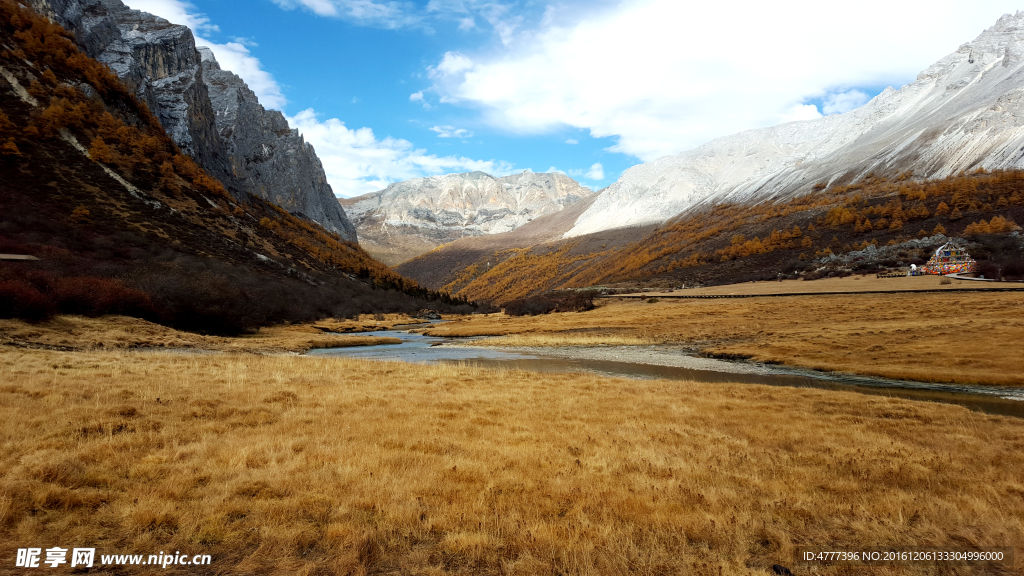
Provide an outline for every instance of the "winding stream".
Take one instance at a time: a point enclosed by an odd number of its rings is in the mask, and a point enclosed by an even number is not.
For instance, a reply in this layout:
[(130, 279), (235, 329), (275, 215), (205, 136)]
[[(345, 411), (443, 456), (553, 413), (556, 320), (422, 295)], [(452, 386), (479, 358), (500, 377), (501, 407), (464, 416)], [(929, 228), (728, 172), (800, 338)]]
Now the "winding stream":
[(497, 348), (465, 345), (469, 339), (452, 340), (399, 330), (365, 332), (360, 335), (395, 337), (402, 340), (402, 344), (312, 350), (307, 354), (421, 363), (462, 362), (489, 368), (518, 369), (542, 372), (585, 372), (605, 376), (651, 379), (662, 378), (714, 383), (729, 382), (817, 388), (955, 404), (980, 412), (1024, 418), (1024, 389), (915, 382), (814, 371), (798, 368), (766, 365), (743, 361), (727, 361), (698, 357), (679, 346), (616, 346), (549, 348)]

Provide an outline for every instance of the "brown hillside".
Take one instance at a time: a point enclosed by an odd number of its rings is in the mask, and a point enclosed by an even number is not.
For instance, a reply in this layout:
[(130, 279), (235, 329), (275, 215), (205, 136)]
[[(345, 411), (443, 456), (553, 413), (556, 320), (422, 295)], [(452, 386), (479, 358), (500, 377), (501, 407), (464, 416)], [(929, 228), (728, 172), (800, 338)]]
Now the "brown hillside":
[[(1019, 242), (997, 240), (1018, 229), (1016, 222), (1024, 222), (1024, 171), (989, 172), (981, 170), (940, 180), (917, 182), (907, 172), (893, 179), (872, 176), (854, 184), (817, 189), (814, 194), (783, 202), (752, 205), (721, 205), (706, 211), (683, 215), (645, 234), (638, 240), (616, 244), (613, 240), (599, 244), (589, 236), (495, 251), (483, 257), (492, 262), (490, 269), (479, 267), (479, 258), (469, 263), (442, 248), (400, 268), (403, 272), (420, 279), (421, 270), (445, 269), (446, 289), (468, 298), (504, 302), (556, 289), (618, 284), (663, 286), (720, 284), (746, 280), (774, 278), (781, 274), (791, 277), (814, 270), (815, 258), (865, 248), (868, 244), (885, 245), (940, 233), (983, 240), (979, 259), (996, 262), (1005, 275), (1024, 274)], [(903, 261), (923, 263), (928, 256), (922, 249), (901, 254)], [(432, 286), (436, 276), (425, 276), (422, 281)], [(628, 230), (618, 232), (626, 238)]]
[(0, 266), (0, 315), (40, 319), (56, 312), (91, 314), (120, 313), (144, 317), (187, 329), (234, 333), (270, 322), (377, 311), (411, 311), (443, 297), (388, 269), (354, 245), (261, 199), (235, 198), (177, 149), (148, 109), (105, 66), (81, 53), (62, 28), (9, 0), (0, 0), (0, 209), (0, 252), (40, 256), (41, 261)]
[[(571, 229), (576, 220), (594, 201), (595, 196), (579, 201), (557, 213), (538, 218), (512, 232), (459, 239), (396, 266), (395, 270), (433, 289), (440, 289), (446, 286), (458, 286), (455, 290), (462, 289), (456, 279), (467, 277), (467, 269), (474, 267), (481, 273), (487, 269), (487, 262), (494, 264), (504, 259), (499, 256), (509, 250), (530, 248), (544, 244), (561, 245), (561, 236)], [(610, 246), (619, 247), (639, 239), (654, 229), (654, 225), (611, 230), (579, 239), (583, 250), (605, 249)]]

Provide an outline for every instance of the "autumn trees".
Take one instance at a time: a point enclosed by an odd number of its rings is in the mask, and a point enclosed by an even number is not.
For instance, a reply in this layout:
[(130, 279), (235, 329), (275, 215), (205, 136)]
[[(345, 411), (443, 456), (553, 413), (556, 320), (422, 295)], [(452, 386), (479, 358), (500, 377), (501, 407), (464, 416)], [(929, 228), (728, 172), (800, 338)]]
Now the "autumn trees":
[[(977, 235), (1007, 233), (1015, 226), (1008, 213), (1024, 205), (1024, 171), (977, 171), (932, 181), (914, 181), (908, 172), (892, 180), (876, 175), (851, 184), (818, 187), (815, 193), (771, 204), (747, 205), (720, 205), (674, 218), (643, 238), (619, 248), (580, 255), (559, 243), (519, 250), (512, 254), (490, 256), (495, 265), (488, 272), (472, 265), (463, 270), (459, 280), (447, 285), (451, 291), (474, 298), (501, 299), (526, 296), (560, 288), (575, 288), (648, 278), (667, 273), (678, 274), (688, 268), (717, 265), (754, 258), (769, 261), (773, 252), (782, 251), (792, 255), (774, 258), (809, 258), (932, 234), (962, 233)], [(958, 221), (974, 214), (989, 214), (964, 228)]]

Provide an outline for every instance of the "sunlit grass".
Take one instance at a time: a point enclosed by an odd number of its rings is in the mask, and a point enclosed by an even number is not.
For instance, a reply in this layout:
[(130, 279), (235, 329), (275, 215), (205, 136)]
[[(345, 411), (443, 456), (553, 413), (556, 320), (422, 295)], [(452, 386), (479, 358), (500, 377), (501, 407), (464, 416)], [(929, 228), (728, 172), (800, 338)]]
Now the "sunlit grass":
[[(0, 354), (0, 558), (13, 558), (15, 548), (29, 546), (96, 546), (106, 553), (173, 551), (210, 554), (219, 574), (374, 573), (429, 574), (762, 574), (774, 563), (790, 564), (795, 544), (1024, 546), (1024, 428), (1014, 419), (974, 414), (960, 407), (820, 390), (598, 378), (590, 375), (493, 371), (454, 365), (425, 366), (319, 357), (19, 350), (6, 347)], [(875, 574), (926, 574), (931, 569), (903, 567)]]
[(538, 346), (664, 343), (685, 344), (712, 355), (747, 358), (757, 361), (909, 380), (1023, 386), (1024, 380), (1024, 298), (1018, 293), (956, 293), (834, 295), (762, 298), (660, 301), (605, 301), (594, 311), (549, 314), (531, 317), (511, 317), (501, 314), (471, 316), (431, 327), (426, 333), (442, 336), (505, 336), (487, 343)]
[[(378, 320), (368, 314), (356, 320), (339, 320), (329, 319), (314, 323), (265, 327), (255, 333), (239, 337), (217, 337), (179, 331), (139, 319), (120, 316), (89, 318), (77, 316), (60, 316), (38, 324), (29, 324), (20, 320), (0, 319), (0, 344), (70, 350), (158, 348), (215, 351), (267, 353), (286, 353), (305, 352), (314, 348), (332, 348), (400, 343), (399, 338), (362, 335), (358, 332), (382, 329), (397, 324), (413, 321), (406, 315), (389, 314)], [(336, 334), (331, 332), (355, 332), (352, 334)]]

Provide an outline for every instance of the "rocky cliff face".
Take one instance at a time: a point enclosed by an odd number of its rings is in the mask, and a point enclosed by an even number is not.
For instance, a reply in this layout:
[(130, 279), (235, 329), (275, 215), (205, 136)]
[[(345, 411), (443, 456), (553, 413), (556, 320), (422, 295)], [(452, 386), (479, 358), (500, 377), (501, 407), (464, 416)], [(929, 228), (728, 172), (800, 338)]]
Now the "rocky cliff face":
[(843, 114), (744, 132), (721, 138), (697, 148), (628, 169), (619, 180), (602, 193), (565, 236), (572, 237), (624, 226), (659, 223), (694, 208), (724, 202), (755, 202), (813, 192), (814, 184), (855, 180), (872, 172), (889, 175), (911, 170), (915, 178), (939, 178), (977, 167), (994, 168), (1024, 168), (1024, 12), (1005, 16), (976, 39), (929, 67), (912, 83), (896, 90), (889, 88), (861, 108)]
[(541, 216), (557, 212), (581, 199), (591, 196), (592, 192), (569, 177), (558, 173), (535, 173), (527, 171), (519, 174), (498, 178), (482, 172), (476, 172), (419, 178), (393, 184), (379, 192), (341, 201), (357, 226), (364, 248), (377, 258), (389, 264), (397, 264), (443, 244), (464, 237), (509, 232)]
[(236, 74), (221, 69), (209, 47), (199, 47), (202, 58), (203, 76), (213, 108), (217, 133), (225, 146), (232, 176), (249, 192), (279, 205), (294, 213), (301, 213), (352, 240), (356, 240), (356, 230), (333, 194), (320, 161), (311, 145), (305, 142), (296, 129), (291, 129), (280, 111), (264, 109), (255, 95)]
[(193, 35), (187, 27), (176, 25), (151, 15), (129, 9), (118, 0), (33, 0), (34, 7), (60, 24), (75, 35), (76, 40), (88, 55), (108, 65), (149, 107), (181, 150), (192, 157), (207, 170), (219, 176), (225, 172), (227, 164), (215, 127), (213, 112), (202, 76), (202, 66)]
[[(237, 76), (221, 70), (214, 60), (205, 65), (190, 30), (152, 15), (130, 9), (119, 0), (31, 0), (32, 6), (73, 33), (78, 43), (88, 55), (108, 65), (146, 103), (181, 150), (195, 159), (207, 172), (221, 180), (236, 196), (253, 195), (275, 202), (292, 212), (309, 218), (349, 240), (356, 241), (355, 229), (333, 197), (321, 165), (312, 148), (290, 129), (280, 113), (264, 111), (254, 95)], [(221, 105), (231, 107), (231, 115), (216, 116), (212, 96)], [(218, 80), (212, 82), (207, 76), (207, 71)]]

